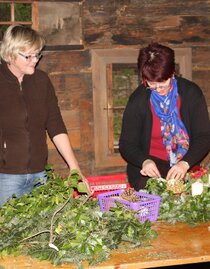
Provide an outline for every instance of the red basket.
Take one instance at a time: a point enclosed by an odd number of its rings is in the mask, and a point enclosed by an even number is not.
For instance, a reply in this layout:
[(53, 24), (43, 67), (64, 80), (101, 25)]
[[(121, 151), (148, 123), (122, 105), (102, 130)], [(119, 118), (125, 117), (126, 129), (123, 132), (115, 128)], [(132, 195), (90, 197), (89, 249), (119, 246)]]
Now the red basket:
[(127, 181), (127, 174), (114, 174), (112, 175), (93, 176), (86, 177), (87, 180), (91, 191), (94, 191), (93, 197), (97, 197), (98, 194), (113, 190), (126, 189), (130, 187), (129, 183)]
[(124, 190), (115, 190), (117, 191), (106, 192), (108, 193), (99, 194), (97, 197), (99, 201), (100, 208), (102, 212), (108, 211), (112, 207), (116, 207), (116, 205), (115, 201), (119, 202), (137, 212), (135, 216), (142, 222), (146, 221), (147, 219), (151, 221), (151, 222), (155, 222), (157, 220), (158, 216), (161, 197), (141, 192), (134, 192), (140, 197), (140, 201), (136, 202), (131, 202), (120, 198)]

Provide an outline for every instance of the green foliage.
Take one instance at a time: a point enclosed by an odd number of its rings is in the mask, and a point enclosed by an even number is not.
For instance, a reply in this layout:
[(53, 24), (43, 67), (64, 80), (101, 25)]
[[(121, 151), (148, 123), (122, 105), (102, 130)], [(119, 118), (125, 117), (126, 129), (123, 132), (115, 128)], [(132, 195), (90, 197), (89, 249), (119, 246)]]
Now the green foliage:
[[(32, 20), (32, 4), (30, 3), (15, 3), (14, 8), (15, 18), (13, 19), (17, 22), (21, 22), (19, 21), (26, 22), (31, 22)], [(12, 20), (11, 15), (11, 9), (12, 3), (0, 3), (0, 20), (6, 22), (8, 22)], [(4, 34), (9, 25), (10, 24), (3, 24), (1, 25), (0, 26), (0, 40), (2, 40)], [(29, 25), (27, 26), (32, 26), (30, 25)]]
[(16, 255), (23, 254), (32, 256), (42, 260), (50, 260), (56, 265), (68, 262), (76, 264), (78, 269), (83, 267), (83, 261), (87, 261), (90, 265), (95, 264), (107, 259), (110, 255), (111, 251), (120, 247), (131, 248), (147, 244), (158, 234), (151, 230), (151, 222), (146, 222), (143, 224), (134, 217), (135, 212), (125, 209), (121, 204), (109, 212), (101, 213), (97, 199), (91, 199), (88, 195), (83, 195), (73, 198), (73, 192), (82, 181), (76, 170), (72, 171), (71, 175), (65, 180), (54, 174), (50, 166), (46, 168), (48, 176), (48, 180), (46, 184), (34, 189), (30, 195), (25, 195), (20, 199), (13, 197), (0, 210), (0, 249), (1, 255)]
[(11, 17), (11, 15), (10, 4), (8, 3), (0, 3), (0, 15), (1, 21), (10, 21)]
[[(148, 182), (146, 187), (149, 193), (160, 195), (162, 198), (160, 205), (159, 217), (158, 220), (164, 220), (170, 222), (170, 223), (183, 222), (193, 225), (195, 225), (206, 222), (210, 221), (210, 192), (209, 188), (205, 187), (204, 192), (200, 195), (192, 196), (190, 192), (183, 193), (178, 195), (171, 192), (166, 192), (166, 182), (152, 178)], [(187, 188), (190, 189), (190, 183)]]
[(31, 21), (32, 19), (32, 7), (31, 3), (27, 4), (28, 3), (16, 3), (15, 6), (15, 20), (18, 21)]
[[(132, 243), (134, 247), (146, 245), (150, 242), (151, 238), (153, 238), (157, 237), (157, 233), (153, 230), (151, 230), (151, 222), (147, 221), (142, 224), (138, 219), (134, 217), (135, 212), (130, 209), (131, 208), (126, 208), (121, 204), (117, 202), (116, 201), (117, 207), (115, 208), (111, 208), (112, 213), (108, 212), (109, 213), (104, 214), (104, 218), (108, 217), (109, 221), (108, 232), (108, 234), (112, 236), (110, 237), (115, 239), (115, 243), (116, 247), (122, 242), (126, 243), (127, 242)], [(110, 216), (114, 216), (111, 219)], [(109, 240), (109, 238), (106, 239)]]
[(159, 180), (155, 178), (151, 178), (147, 181), (146, 188), (147, 189), (149, 193), (160, 196), (161, 194), (162, 196), (162, 193), (166, 191), (166, 182), (162, 180)]

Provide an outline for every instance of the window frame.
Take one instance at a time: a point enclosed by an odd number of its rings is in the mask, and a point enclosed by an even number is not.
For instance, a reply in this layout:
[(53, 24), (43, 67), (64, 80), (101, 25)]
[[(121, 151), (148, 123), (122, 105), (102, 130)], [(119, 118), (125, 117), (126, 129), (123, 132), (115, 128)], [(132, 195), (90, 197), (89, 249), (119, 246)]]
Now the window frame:
[[(28, 25), (32, 25), (32, 28), (36, 30), (38, 30), (38, 1), (29, 1), (31, 0), (26, 1), (22, 0), (16, 1), (10, 1), (0, 0), (0, 3), (5, 3), (11, 4), (11, 20), (9, 21), (1, 21), (0, 19), (0, 25), (8, 25), (17, 24)], [(15, 21), (14, 14), (14, 5), (18, 3), (21, 4), (30, 4), (31, 2), (32, 8), (32, 12), (31, 21)]]
[[(125, 167), (126, 163), (121, 157), (120, 153), (116, 153), (110, 150), (110, 143), (112, 143), (113, 139), (110, 134), (109, 125), (110, 114), (112, 110), (112, 102), (108, 101), (110, 98), (110, 85), (113, 78), (107, 77), (110, 73), (111, 65), (114, 63), (121, 63), (126, 64), (137, 63), (137, 60), (139, 52), (139, 48), (112, 48), (108, 49), (93, 49), (91, 53), (92, 59), (92, 70), (93, 92), (93, 102), (94, 124), (94, 136), (95, 158), (95, 168), (121, 167)], [(184, 77), (191, 80), (192, 78), (192, 53), (191, 48), (174, 48), (175, 54), (176, 63), (179, 64), (180, 72)]]

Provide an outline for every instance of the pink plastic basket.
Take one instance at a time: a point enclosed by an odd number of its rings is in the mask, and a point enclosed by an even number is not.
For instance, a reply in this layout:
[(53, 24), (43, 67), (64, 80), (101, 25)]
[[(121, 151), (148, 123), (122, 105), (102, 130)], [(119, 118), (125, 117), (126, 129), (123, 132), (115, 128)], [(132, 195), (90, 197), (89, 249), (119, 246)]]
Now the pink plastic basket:
[(125, 190), (115, 190), (117, 191), (105, 192), (107, 193), (98, 194), (97, 197), (99, 201), (100, 208), (102, 212), (108, 211), (112, 207), (116, 207), (116, 205), (115, 201), (117, 201), (129, 207), (133, 210), (137, 212), (135, 216), (142, 222), (146, 221), (147, 219), (151, 221), (151, 222), (155, 222), (157, 220), (158, 216), (161, 197), (141, 192), (135, 192), (140, 198), (140, 202), (130, 202), (119, 198), (124, 191)]

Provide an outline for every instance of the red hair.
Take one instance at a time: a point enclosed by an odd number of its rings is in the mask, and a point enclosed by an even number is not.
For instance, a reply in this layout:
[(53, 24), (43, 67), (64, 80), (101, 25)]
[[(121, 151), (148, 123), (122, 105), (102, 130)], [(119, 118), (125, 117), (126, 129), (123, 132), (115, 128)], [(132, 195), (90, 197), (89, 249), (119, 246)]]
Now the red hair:
[(174, 74), (175, 70), (175, 59), (174, 50), (170, 48), (157, 43), (153, 43), (144, 48), (140, 49), (138, 59), (138, 68), (143, 80), (146, 80), (154, 82), (161, 82), (166, 80), (171, 77)]

